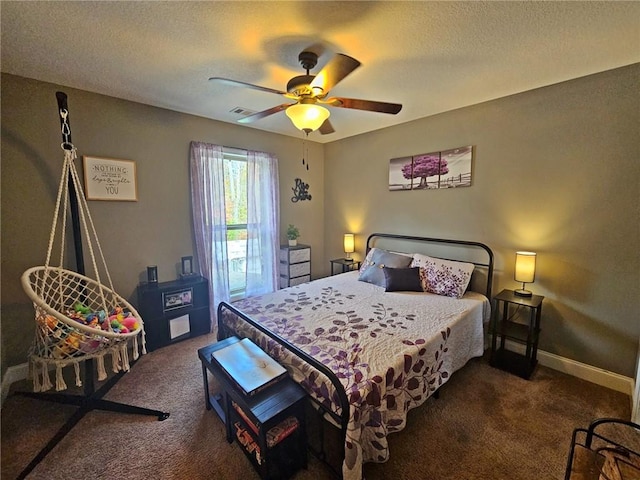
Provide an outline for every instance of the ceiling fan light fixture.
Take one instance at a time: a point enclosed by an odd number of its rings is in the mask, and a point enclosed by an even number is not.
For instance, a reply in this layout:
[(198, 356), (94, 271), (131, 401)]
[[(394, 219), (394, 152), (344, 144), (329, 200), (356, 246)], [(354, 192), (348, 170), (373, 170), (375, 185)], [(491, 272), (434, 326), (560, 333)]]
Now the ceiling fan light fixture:
[(330, 115), (329, 110), (321, 106), (314, 104), (296, 104), (287, 108), (285, 112), (297, 129), (308, 132), (317, 130), (325, 121)]

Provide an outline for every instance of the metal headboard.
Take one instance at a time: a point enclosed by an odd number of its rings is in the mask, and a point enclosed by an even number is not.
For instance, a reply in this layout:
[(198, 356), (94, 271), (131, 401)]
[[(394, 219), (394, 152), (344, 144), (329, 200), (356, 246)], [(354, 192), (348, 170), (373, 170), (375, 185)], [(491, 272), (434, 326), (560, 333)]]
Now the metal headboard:
[[(484, 251), (484, 255), (486, 255), (486, 260), (482, 261), (477, 261), (463, 260), (468, 263), (472, 263), (477, 266), (487, 269), (486, 281), (484, 293), (487, 298), (491, 300), (491, 295), (493, 279), (494, 261), (494, 256), (492, 250), (485, 244), (478, 242), (461, 240), (447, 239), (413, 236), (385, 233), (373, 233), (367, 238), (366, 249), (367, 254), (372, 247), (376, 240), (381, 238), (419, 242), (421, 243), (444, 244), (459, 246), (465, 246)], [(450, 258), (438, 257), (446, 260), (461, 261), (461, 258)]]

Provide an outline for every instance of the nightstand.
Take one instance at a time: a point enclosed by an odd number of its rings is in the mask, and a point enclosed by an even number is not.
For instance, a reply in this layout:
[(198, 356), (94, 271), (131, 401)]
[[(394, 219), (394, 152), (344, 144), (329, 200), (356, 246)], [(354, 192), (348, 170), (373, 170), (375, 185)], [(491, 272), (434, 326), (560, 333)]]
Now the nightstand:
[[(533, 295), (529, 297), (518, 296), (511, 290), (505, 289), (493, 298), (494, 310), (491, 332), (492, 340), (490, 363), (493, 366), (515, 374), (525, 379), (529, 379), (537, 364), (537, 352), (540, 329), (543, 296)], [(525, 355), (505, 349), (505, 343), (507, 339), (526, 346)], [(498, 336), (501, 340), (498, 346)]]
[(351, 259), (339, 258), (341, 259), (336, 259), (330, 260), (331, 268), (331, 275), (334, 276), (334, 266), (336, 265), (341, 266), (341, 270), (337, 273), (343, 273), (359, 269), (362, 262)]

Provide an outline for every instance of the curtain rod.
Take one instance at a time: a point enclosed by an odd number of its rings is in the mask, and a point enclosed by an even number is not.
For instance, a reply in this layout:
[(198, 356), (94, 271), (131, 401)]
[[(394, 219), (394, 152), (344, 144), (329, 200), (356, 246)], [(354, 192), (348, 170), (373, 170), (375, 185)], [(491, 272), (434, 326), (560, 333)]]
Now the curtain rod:
[(222, 148), (225, 153), (238, 154), (245, 154), (249, 151), (246, 149), (236, 147), (224, 146), (223, 144)]

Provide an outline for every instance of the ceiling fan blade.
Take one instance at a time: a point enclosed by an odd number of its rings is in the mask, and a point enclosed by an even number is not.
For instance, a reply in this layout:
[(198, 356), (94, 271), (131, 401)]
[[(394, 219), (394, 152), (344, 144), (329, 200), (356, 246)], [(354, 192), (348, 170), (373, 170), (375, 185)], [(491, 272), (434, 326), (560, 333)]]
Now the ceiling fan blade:
[(282, 104), (271, 108), (242, 118), (237, 121), (240, 123), (251, 123), (266, 117), (284, 110), (293, 104)]
[(343, 54), (336, 54), (322, 69), (315, 77), (310, 86), (312, 90), (322, 89), (322, 92), (316, 94), (319, 96), (326, 95), (333, 87), (362, 64), (358, 60)]
[(287, 95), (287, 92), (260, 86), (236, 80), (229, 79), (221, 77), (212, 77), (208, 80), (214, 81), (228, 85), (235, 86), (241, 86), (269, 93), (273, 93), (283, 95)]
[(319, 128), (318, 131), (323, 135), (334, 133), (335, 131), (332, 125), (329, 120), (327, 118)]
[(329, 104), (334, 107), (364, 110), (382, 113), (397, 114), (402, 108), (401, 104), (383, 102), (339, 97), (333, 97), (321, 102)]

